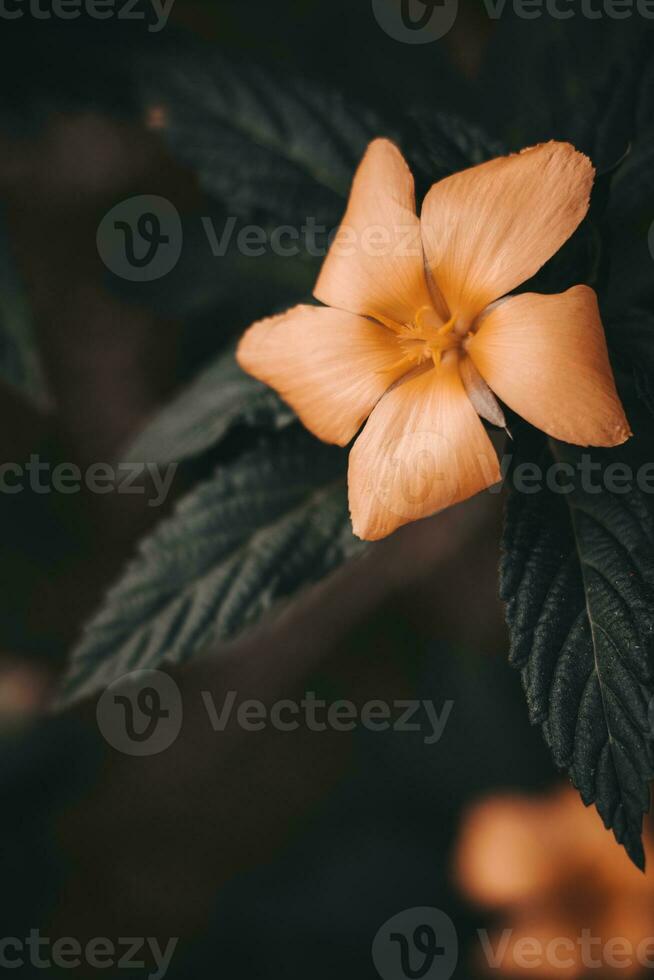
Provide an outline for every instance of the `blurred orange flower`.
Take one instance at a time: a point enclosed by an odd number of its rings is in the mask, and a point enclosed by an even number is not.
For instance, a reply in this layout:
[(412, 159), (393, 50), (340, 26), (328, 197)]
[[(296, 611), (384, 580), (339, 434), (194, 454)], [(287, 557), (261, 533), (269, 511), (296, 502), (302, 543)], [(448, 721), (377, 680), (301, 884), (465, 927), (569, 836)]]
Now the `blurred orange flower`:
[[(493, 797), (474, 806), (464, 819), (456, 851), (455, 874), (460, 889), (472, 901), (502, 915), (503, 921), (493, 934), (481, 933), (476, 955), (478, 965), (502, 977), (531, 976), (534, 980), (571, 979), (591, 975), (632, 977), (654, 967), (654, 880), (635, 869), (622, 848), (616, 847), (592, 810), (586, 809), (576, 793), (567, 786), (539, 799), (508, 795)], [(643, 841), (650, 860), (654, 856), (651, 835), (646, 831)]]
[(468, 497), (501, 480), (497, 457), (479, 416), (502, 427), (505, 419), (494, 393), (527, 420), (555, 438), (581, 445), (613, 446), (625, 441), (631, 433), (616, 391), (594, 290), (580, 285), (558, 295), (506, 295), (530, 278), (566, 241), (586, 215), (594, 174), (590, 160), (567, 143), (552, 142), (490, 161), (444, 179), (432, 187), (417, 218), (413, 176), (397, 147), (381, 138), (370, 145), (355, 177), (347, 210), (318, 279), (314, 294), (326, 307), (302, 305), (249, 327), (236, 352), (242, 369), (276, 389), (311, 432), (324, 441), (346, 446), (369, 417), (351, 452), (348, 482), (353, 529), (359, 537), (372, 540)]

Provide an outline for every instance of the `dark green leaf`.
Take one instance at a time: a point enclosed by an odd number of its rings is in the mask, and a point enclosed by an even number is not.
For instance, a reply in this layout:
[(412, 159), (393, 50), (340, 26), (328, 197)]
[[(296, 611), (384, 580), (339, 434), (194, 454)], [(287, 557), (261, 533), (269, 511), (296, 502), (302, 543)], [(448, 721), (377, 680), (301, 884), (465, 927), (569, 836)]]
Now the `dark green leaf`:
[(606, 319), (607, 336), (611, 347), (626, 369), (630, 370), (634, 377), (639, 394), (651, 413), (654, 414), (654, 315), (644, 310), (631, 309)]
[(488, 45), (481, 73), (478, 93), (482, 118), (489, 129), (502, 135), (514, 149), (551, 139), (568, 140), (590, 155), (600, 170), (610, 167), (624, 151), (635, 109), (637, 93), (633, 83), (640, 82), (642, 25), (636, 17), (618, 24), (601, 19), (591, 21), (581, 16), (563, 20), (541, 17), (536, 30), (532, 21), (521, 17), (507, 5)]
[(150, 74), (143, 93), (147, 105), (162, 107), (165, 115), (165, 134), (174, 152), (197, 174), (205, 190), (238, 217), (262, 215), (272, 222), (299, 224), (309, 216), (331, 227), (339, 221), (353, 173), (369, 141), (380, 134), (393, 135), (374, 113), (352, 103), (340, 94), (323, 90), (308, 82), (281, 78), (256, 66), (231, 64), (213, 50), (197, 46), (179, 55), (165, 73)]
[[(649, 781), (654, 773), (649, 711), (653, 694), (654, 586), (654, 524), (647, 496), (634, 480), (625, 493), (609, 492), (603, 476), (609, 463), (621, 458), (619, 452), (582, 450), (560, 444), (541, 447), (540, 455), (521, 452), (514, 462), (536, 459), (543, 473), (556, 461), (574, 466), (573, 491), (565, 494), (545, 488), (536, 493), (510, 492), (503, 546), (501, 594), (506, 603), (511, 637), (510, 663), (520, 669), (532, 723), (541, 725), (557, 766), (567, 770), (587, 805), (595, 803), (603, 820), (639, 867), (645, 865), (641, 837), (642, 817), (649, 807)], [(598, 468), (593, 476), (582, 476), (583, 456)]]
[(330, 232), (341, 218), (355, 170), (370, 140), (383, 135), (399, 143), (416, 173), (419, 195), (441, 177), (499, 154), (501, 148), (486, 137), (482, 130), (455, 116), (438, 111), (409, 111), (401, 118), (384, 116), (329, 88), (323, 88), (302, 78), (283, 77), (259, 66), (230, 63), (213, 49), (195, 45), (176, 56), (175, 63), (164, 72), (150, 71), (142, 94), (147, 107), (159, 107), (164, 115), (163, 131), (174, 153), (197, 174), (204, 189), (233, 215), (243, 219), (257, 219), (266, 227), (288, 223), (299, 229), (308, 217)]
[(84, 698), (130, 670), (186, 660), (212, 640), (230, 637), (281, 598), (289, 596), (307, 583), (318, 580), (362, 546), (351, 534), (344, 477), (345, 453), (317, 442), (302, 430), (292, 429), (277, 435), (231, 465), (217, 469), (212, 479), (198, 486), (181, 502), (174, 513), (142, 544), (137, 558), (110, 594), (103, 609), (89, 625), (73, 656), (63, 695), (65, 700)]
[(240, 424), (272, 430), (283, 428), (295, 418), (294, 414), (273, 391), (243, 372), (236, 362), (233, 349), (221, 355), (200, 374), (172, 403), (162, 410), (140, 434), (125, 454), (128, 459), (163, 464), (178, 462), (201, 454), (216, 444), (234, 427)]
[(41, 366), (33, 331), (32, 318), (22, 286), (20, 282), (11, 252), (4, 213), (0, 209), (0, 376), (2, 380), (19, 389), (41, 405), (46, 404), (47, 400)]

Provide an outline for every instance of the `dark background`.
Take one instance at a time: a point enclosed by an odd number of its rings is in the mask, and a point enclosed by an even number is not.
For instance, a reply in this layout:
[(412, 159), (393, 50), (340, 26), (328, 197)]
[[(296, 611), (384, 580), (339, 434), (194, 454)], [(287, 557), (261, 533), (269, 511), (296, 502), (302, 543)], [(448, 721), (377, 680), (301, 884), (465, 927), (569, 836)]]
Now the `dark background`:
[[(406, 908), (429, 904), (446, 910), (457, 925), (463, 955), (456, 976), (470, 976), (465, 953), (475, 926), (489, 922), (452, 885), (453, 849), (463, 811), (471, 801), (502, 789), (534, 790), (558, 781), (538, 733), (529, 729), (519, 679), (506, 666), (507, 640), (495, 592), (500, 501), (491, 501), (473, 544), (455, 527), (433, 525), (433, 549), (416, 561), (412, 539), (391, 554), (407, 571), (380, 585), (376, 597), (353, 609), (317, 663), (279, 683), (357, 700), (403, 696), (455, 702), (442, 742), (429, 748), (418, 735), (358, 733), (350, 737), (245, 743), (225, 764), (217, 741), (200, 746), (204, 763), (186, 781), (152, 775), (157, 811), (95, 744), (94, 729), (74, 713), (55, 723), (38, 723), (80, 628), (155, 516), (130, 498), (55, 499), (25, 494), (0, 501), (3, 553), (0, 575), (0, 668), (5, 676), (3, 798), (7, 907), (0, 934), (21, 935), (36, 926), (65, 935), (138, 934), (145, 928), (188, 937), (168, 976), (357, 977), (375, 977), (369, 945), (385, 919)], [(49, 393), (40, 411), (7, 387), (0, 387), (0, 455), (21, 460), (32, 452), (85, 464), (114, 456), (151, 413), (214, 351), (284, 299), (256, 268), (250, 283), (236, 282), (206, 258), (182, 272), (175, 294), (127, 295), (108, 280), (95, 251), (95, 229), (109, 206), (133, 193), (163, 193), (184, 212), (211, 206), (192, 171), (176, 158), (149, 123), (141, 88), (149, 72), (167, 72), (199, 40), (240, 61), (250, 60), (342, 90), (355, 101), (401, 116), (408, 108), (463, 115), (508, 149), (577, 134), (611, 98), (610, 65), (623, 77), (641, 58), (646, 28), (640, 18), (523, 22), (509, 13), (492, 22), (481, 3), (462, 0), (455, 28), (437, 44), (400, 45), (381, 31), (366, 0), (176, 3), (169, 24), (159, 35), (129, 23), (0, 21), (0, 198), (17, 279), (38, 337)], [(333, 624), (339, 605), (317, 603), (313, 628), (296, 619), (269, 642), (313, 648), (322, 623)], [(133, 860), (132, 846), (150, 851), (134, 873), (140, 900), (132, 902), (130, 874), (115, 867), (116, 853)], [(176, 497), (196, 474), (181, 473)], [(255, 664), (265, 638), (248, 648)], [(193, 804), (179, 807), (184, 786)], [(239, 801), (224, 815), (225, 798)]]

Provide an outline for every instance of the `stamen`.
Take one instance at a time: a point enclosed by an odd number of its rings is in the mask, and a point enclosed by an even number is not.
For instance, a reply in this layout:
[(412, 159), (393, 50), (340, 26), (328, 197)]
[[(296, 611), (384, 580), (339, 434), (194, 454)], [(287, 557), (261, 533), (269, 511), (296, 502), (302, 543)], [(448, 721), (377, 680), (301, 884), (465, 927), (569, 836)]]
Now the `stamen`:
[(434, 322), (440, 323), (440, 319), (431, 306), (423, 305), (417, 310), (412, 322), (399, 325), (393, 324), (391, 320), (388, 325), (397, 332), (400, 347), (404, 352), (404, 356), (387, 368), (376, 373), (383, 373), (407, 366), (419, 366), (431, 360), (435, 367), (439, 367), (444, 353), (459, 346), (460, 341), (455, 328), (457, 319), (454, 315), (445, 323), (437, 326)]

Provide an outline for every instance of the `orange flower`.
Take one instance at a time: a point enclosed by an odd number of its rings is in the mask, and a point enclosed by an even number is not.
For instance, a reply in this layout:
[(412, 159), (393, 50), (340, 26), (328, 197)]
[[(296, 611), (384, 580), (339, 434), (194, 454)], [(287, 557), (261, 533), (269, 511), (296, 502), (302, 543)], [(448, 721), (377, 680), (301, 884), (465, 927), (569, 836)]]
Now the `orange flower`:
[[(535, 980), (575, 979), (584, 977), (645, 976), (645, 955), (651, 965), (654, 944), (651, 939), (654, 904), (654, 880), (634, 867), (622, 848), (617, 847), (593, 810), (586, 808), (573, 788), (565, 786), (536, 797), (507, 794), (491, 796), (473, 805), (464, 816), (455, 851), (454, 877), (465, 896), (492, 914), (493, 928), (485, 949), (475, 944), (476, 975), (492, 974), (505, 978), (528, 976)], [(649, 863), (654, 856), (654, 840), (646, 822), (643, 840)], [(492, 950), (497, 958), (492, 968), (485, 951)], [(532, 948), (531, 959), (524, 959), (527, 944)], [(595, 937), (591, 945), (582, 941), (584, 936)], [(533, 943), (540, 951), (534, 958)], [(627, 950), (619, 953), (616, 944)]]
[(420, 220), (416, 214), (414, 180), (398, 148), (381, 138), (370, 145), (355, 176), (347, 211), (318, 279), (314, 294), (326, 307), (302, 305), (251, 326), (241, 340), (236, 357), (244, 370), (276, 389), (312, 433), (326, 442), (347, 445), (367, 418), (368, 422), (351, 450), (348, 481), (353, 531), (364, 540), (381, 539), (403, 524), (427, 516), (500, 481), (498, 459), (479, 416), (504, 426), (504, 415), (493, 393), (519, 414), (552, 437), (580, 445), (612, 446), (624, 442), (631, 433), (616, 391), (594, 290), (579, 285), (557, 295), (506, 295), (530, 278), (570, 237), (587, 212), (594, 171), (589, 159), (566, 143), (551, 142), (493, 160), (441, 180), (426, 195)]

